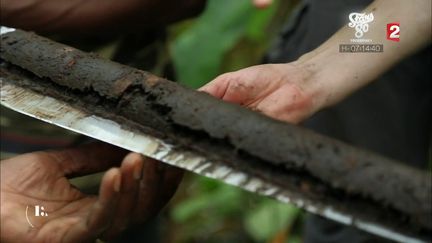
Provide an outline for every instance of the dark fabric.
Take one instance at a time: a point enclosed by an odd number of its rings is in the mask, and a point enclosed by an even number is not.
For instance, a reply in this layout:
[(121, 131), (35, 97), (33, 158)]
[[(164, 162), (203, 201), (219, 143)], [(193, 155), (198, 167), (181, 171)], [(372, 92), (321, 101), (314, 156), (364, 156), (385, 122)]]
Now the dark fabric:
[[(432, 83), (429, 79), (431, 60), (431, 48), (429, 47), (402, 62), (371, 84), (357, 92), (339, 104), (318, 113), (304, 123), (304, 125), (318, 132), (379, 153), (420, 168), (426, 168), (428, 160), (428, 151), (430, 147), (432, 122)], [(303, 2), (294, 14), (272, 49), (265, 58), (265, 62), (277, 63), (294, 61), (303, 54), (316, 48), (345, 24), (348, 23), (348, 13), (356, 11), (360, 12), (372, 1), (346, 0), (338, 0), (326, 1), (315, 0)], [(304, 229), (305, 235), (304, 242), (379, 242), (383, 241), (361, 231), (312, 215), (308, 215)]]

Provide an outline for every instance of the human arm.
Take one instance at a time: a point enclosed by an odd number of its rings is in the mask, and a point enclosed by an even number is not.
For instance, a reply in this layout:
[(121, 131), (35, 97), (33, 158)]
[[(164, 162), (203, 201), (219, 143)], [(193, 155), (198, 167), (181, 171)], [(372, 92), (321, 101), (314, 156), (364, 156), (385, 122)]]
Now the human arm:
[[(425, 0), (404, 1), (402, 0), (393, 1), (385, 0), (376, 0), (362, 12), (374, 14), (374, 21), (369, 24), (369, 32), (365, 33), (365, 38), (372, 39), (374, 43), (382, 43), (384, 52), (378, 53), (340, 53), (338, 48), (339, 44), (349, 43), (349, 40), (354, 38), (354, 29), (345, 26), (328, 40), (315, 50), (302, 56), (296, 63), (301, 66), (308, 72), (316, 82), (327, 87), (317, 87), (317, 89), (326, 90), (318, 103), (323, 107), (331, 106), (338, 102), (350, 94), (374, 80), (403, 59), (429, 44), (431, 40), (431, 1)], [(401, 30), (401, 37), (399, 42), (394, 42), (386, 39), (386, 24), (391, 22), (400, 22)]]
[[(136, 153), (131, 153), (124, 157), (126, 153), (121, 149), (105, 144), (88, 144), (80, 147), (57, 151), (38, 152), (21, 155), (0, 162), (1, 170), (1, 242), (91, 242), (98, 238), (112, 239), (123, 230), (126, 226), (144, 221), (157, 214), (174, 192), (183, 173), (175, 168), (162, 165), (156, 161), (144, 158)], [(105, 174), (102, 179), (98, 195), (89, 195), (83, 193), (69, 183), (68, 178), (103, 171), (109, 169)], [(35, 217), (34, 205), (42, 206), (49, 216), (43, 217)]]
[(112, 32), (131, 31), (135, 29), (140, 30), (158, 28), (172, 22), (196, 15), (202, 10), (205, 4), (205, 0), (183, 0), (179, 1), (169, 0), (164, 1), (152, 0), (106, 0), (102, 1), (96, 0), (88, 0), (84, 1), (78, 0), (0, 0), (1, 6), (1, 21), (2, 25), (44, 32), (55, 33), (64, 33), (77, 32), (81, 34), (95, 32)]
[[(405, 1), (401, 0), (393, 1), (377, 0), (368, 7), (364, 12), (374, 12), (375, 20), (370, 25), (365, 37), (372, 39), (374, 43), (384, 44), (384, 53), (339, 53), (339, 44), (346, 44), (353, 38), (355, 31), (346, 25), (318, 48), (304, 55), (292, 63), (259, 65), (234, 72), (221, 75), (200, 89), (219, 98), (254, 109), (280, 120), (297, 123), (307, 118), (319, 110), (337, 103), (353, 92), (369, 83), (406, 57), (429, 44), (431, 39), (431, 2), (426, 0)], [(394, 42), (386, 40), (386, 23), (400, 21), (402, 34), (400, 42)]]

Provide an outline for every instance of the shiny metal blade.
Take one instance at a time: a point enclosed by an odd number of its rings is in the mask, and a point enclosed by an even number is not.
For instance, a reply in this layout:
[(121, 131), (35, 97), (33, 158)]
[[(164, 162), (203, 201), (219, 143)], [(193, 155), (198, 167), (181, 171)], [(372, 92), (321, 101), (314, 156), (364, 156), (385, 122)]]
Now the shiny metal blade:
[(19, 86), (0, 78), (1, 94), (1, 105), (21, 113), (35, 118), (90, 137), (133, 151), (183, 169), (194, 172), (203, 176), (219, 180), (224, 182), (264, 196), (268, 196), (285, 203), (291, 203), (312, 213), (320, 215), (347, 225), (352, 225), (358, 228), (379, 236), (401, 242), (426, 242), (411, 236), (400, 233), (374, 222), (369, 222), (355, 218), (349, 214), (341, 212), (334, 207), (304, 198), (301, 194), (289, 191), (256, 177), (251, 176), (241, 171), (231, 168), (224, 164), (211, 161), (190, 151), (180, 150), (158, 139), (142, 133), (129, 131), (115, 122), (85, 112), (71, 106), (67, 103), (51, 97), (42, 95), (31, 90)]

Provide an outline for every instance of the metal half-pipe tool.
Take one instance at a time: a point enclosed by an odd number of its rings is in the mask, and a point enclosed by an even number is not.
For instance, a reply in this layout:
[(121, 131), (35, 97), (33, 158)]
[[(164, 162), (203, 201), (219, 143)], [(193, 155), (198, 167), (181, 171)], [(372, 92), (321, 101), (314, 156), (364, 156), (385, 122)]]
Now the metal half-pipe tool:
[(26, 31), (1, 26), (0, 69), (1, 105), (29, 116), (144, 155), (204, 176), (213, 178), (286, 203), (291, 203), (308, 211), (389, 239), (401, 242), (427, 242), (432, 240), (432, 186), (431, 173), (410, 167), (399, 162), (316, 133), (301, 127), (278, 121), (239, 106), (218, 100), (205, 93), (193, 90), (143, 71), (103, 59), (94, 54), (89, 54)]

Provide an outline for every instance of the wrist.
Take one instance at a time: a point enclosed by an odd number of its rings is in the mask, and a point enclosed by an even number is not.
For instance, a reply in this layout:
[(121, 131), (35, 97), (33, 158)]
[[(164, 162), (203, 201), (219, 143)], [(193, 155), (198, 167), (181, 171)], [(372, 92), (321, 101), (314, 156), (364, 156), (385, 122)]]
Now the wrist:
[(314, 102), (316, 111), (332, 106), (339, 102), (344, 98), (355, 90), (360, 82), (362, 76), (357, 68), (349, 68), (351, 59), (344, 55), (342, 55), (332, 48), (321, 47), (313, 51), (305, 54), (295, 61), (298, 66), (306, 73), (307, 81), (310, 91), (313, 95)]
[(303, 86), (305, 91), (307, 95), (311, 100), (311, 115), (324, 108), (330, 105), (329, 102), (329, 98), (332, 94), (330, 85), (325, 83), (322, 73), (323, 64), (313, 57), (317, 54), (311, 52), (307, 53), (292, 63), (294, 65), (299, 69), (302, 74)]

